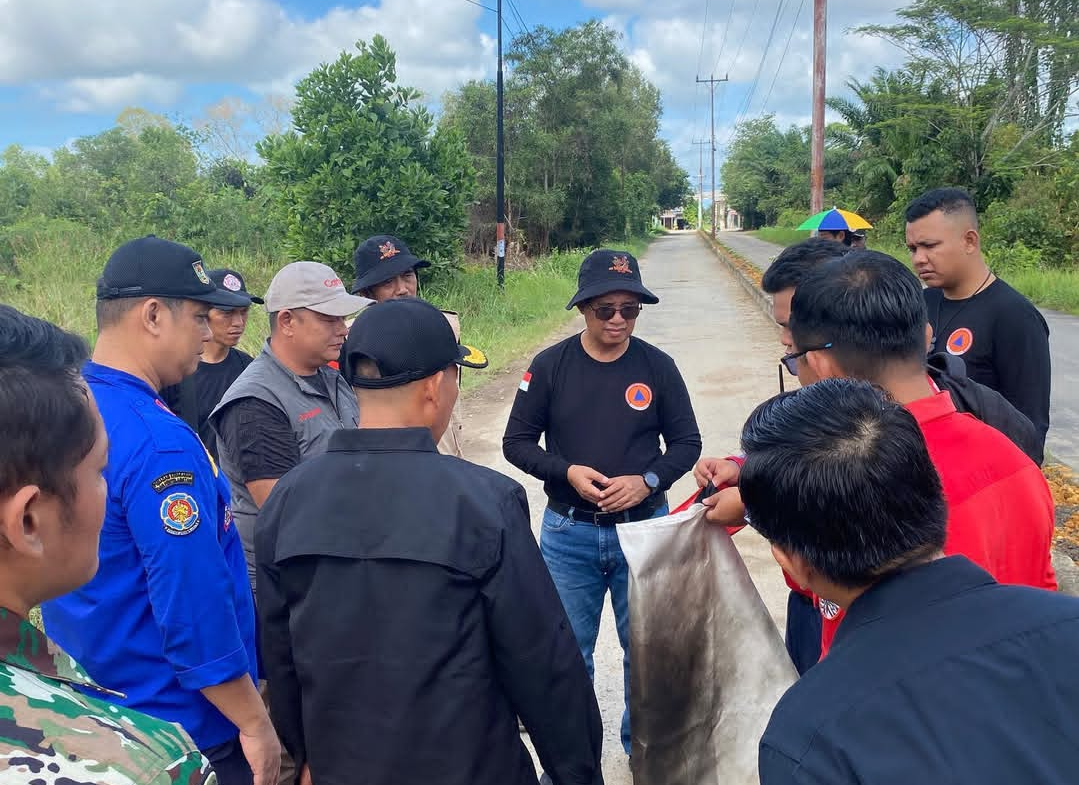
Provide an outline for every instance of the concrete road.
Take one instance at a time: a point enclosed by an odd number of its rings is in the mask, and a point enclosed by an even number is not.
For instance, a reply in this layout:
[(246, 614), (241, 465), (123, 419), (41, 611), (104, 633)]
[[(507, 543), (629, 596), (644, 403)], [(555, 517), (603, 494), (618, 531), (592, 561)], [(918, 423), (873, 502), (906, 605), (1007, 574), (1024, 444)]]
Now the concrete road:
[[(778, 391), (775, 371), (780, 350), (776, 329), (716, 260), (704, 241), (690, 231), (659, 238), (640, 261), (644, 282), (662, 300), (658, 306), (645, 306), (635, 334), (672, 354), (688, 384), (703, 437), (705, 454), (724, 455), (736, 449), (742, 424), (755, 405)], [(465, 428), (464, 441), (465, 458), (503, 472), (520, 481), (528, 491), (534, 531), (538, 537), (545, 499), (539, 482), (508, 465), (501, 453), (501, 438), (521, 374), (517, 368), (470, 395), (464, 403)], [(607, 785), (630, 785), (632, 780), (618, 734), (623, 703), (620, 649), (613, 623), (613, 613), (608, 601), (596, 651), (596, 689), (604, 720), (604, 774)], [(747, 528), (734, 537), (757, 586), (780, 630), (785, 623), (786, 586), (764, 540)], [(680, 503), (696, 489), (689, 474), (669, 493), (672, 506)], [(580, 316), (572, 326), (549, 342), (584, 328)]]
[[(1050, 347), (1052, 363), (1052, 386), (1050, 420), (1047, 447), (1053, 457), (1079, 470), (1079, 353), (1079, 317), (1048, 310), (1040, 309), (1050, 327)], [(782, 250), (781, 246), (738, 232), (720, 232), (719, 241), (762, 270), (766, 269), (774, 257)]]

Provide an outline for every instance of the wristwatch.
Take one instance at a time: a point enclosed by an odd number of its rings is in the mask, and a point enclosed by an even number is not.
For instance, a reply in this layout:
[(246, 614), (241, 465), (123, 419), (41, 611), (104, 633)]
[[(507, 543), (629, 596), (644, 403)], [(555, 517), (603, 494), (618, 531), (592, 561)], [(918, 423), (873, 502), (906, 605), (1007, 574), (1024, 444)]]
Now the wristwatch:
[(643, 474), (643, 478), (646, 485), (652, 492), (658, 489), (660, 483), (660, 479), (656, 473), (650, 471)]

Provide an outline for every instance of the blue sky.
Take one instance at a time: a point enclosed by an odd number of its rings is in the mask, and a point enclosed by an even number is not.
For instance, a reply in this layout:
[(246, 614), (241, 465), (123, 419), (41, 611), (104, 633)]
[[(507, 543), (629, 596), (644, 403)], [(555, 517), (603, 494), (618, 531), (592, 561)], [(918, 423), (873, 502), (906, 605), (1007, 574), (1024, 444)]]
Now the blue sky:
[[(400, 80), (420, 88), (435, 110), (443, 92), (468, 79), (494, 76), (496, 15), (465, 0), (367, 0), (347, 5), (321, 0), (0, 0), (0, 149), (14, 143), (43, 152), (111, 127), (125, 106), (138, 106), (195, 126), (223, 99), (238, 99), (258, 109), (291, 92), (292, 84), (317, 64), (331, 59), (357, 39), (383, 33), (398, 53)], [(625, 52), (662, 91), (665, 110), (661, 130), (696, 182), (698, 155), (694, 142), (708, 129), (707, 91), (693, 82), (698, 73), (729, 73), (731, 81), (716, 90), (718, 160), (736, 119), (773, 111), (781, 124), (809, 122), (812, 0), (513, 0), (528, 26), (564, 27), (596, 17), (623, 34)], [(892, 21), (897, 0), (861, 0), (857, 3), (831, 2), (829, 26), (829, 94), (843, 93), (847, 79), (867, 76), (876, 65), (894, 66), (902, 57), (887, 44), (848, 32), (853, 25)], [(520, 26), (503, 0), (511, 31)], [(497, 0), (476, 0), (493, 7)]]

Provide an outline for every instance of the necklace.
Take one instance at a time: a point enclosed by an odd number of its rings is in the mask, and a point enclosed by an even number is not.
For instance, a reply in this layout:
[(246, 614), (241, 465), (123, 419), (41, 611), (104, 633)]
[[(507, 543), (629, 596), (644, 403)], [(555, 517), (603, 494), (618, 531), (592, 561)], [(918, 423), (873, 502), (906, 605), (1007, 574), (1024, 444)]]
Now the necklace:
[(948, 319), (944, 324), (937, 328), (940, 321), (942, 307), (945, 299), (942, 291), (942, 297), (938, 304), (934, 321), (934, 328), (932, 342), (930, 348), (930, 353), (935, 351), (939, 336), (943, 334), (954, 320), (958, 317), (974, 298), (978, 294), (985, 288), (993, 274), (989, 269), (985, 278), (972, 295), (965, 299), (963, 303)]

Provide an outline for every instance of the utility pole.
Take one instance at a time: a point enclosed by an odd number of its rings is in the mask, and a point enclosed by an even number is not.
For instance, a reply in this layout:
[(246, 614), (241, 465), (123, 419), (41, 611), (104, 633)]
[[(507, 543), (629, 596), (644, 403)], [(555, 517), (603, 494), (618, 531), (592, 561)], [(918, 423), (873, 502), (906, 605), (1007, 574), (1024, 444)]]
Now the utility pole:
[(699, 230), (703, 229), (703, 146), (709, 143), (705, 140), (699, 140), (692, 143), (699, 147), (699, 172), (698, 179), (699, 185), (698, 212), (697, 221)]
[(813, 79), (812, 133), (811, 150), (811, 205), (810, 212), (815, 215), (823, 210), (824, 156), (824, 129), (826, 66), (826, 12), (827, 0), (814, 0), (814, 46)]
[(497, 80), (496, 163), (496, 219), (497, 223), (496, 236), (496, 259), (497, 281), (500, 290), (504, 289), (505, 281), (505, 253), (506, 249), (505, 230), (504, 185), (504, 140), (503, 117), (504, 110), (503, 97), (502, 0), (497, 0), (497, 41), (498, 55)]
[(713, 76), (707, 79), (696, 78), (696, 83), (705, 83), (709, 85), (711, 99), (710, 102), (711, 124), (711, 204), (712, 226), (711, 232), (712, 238), (716, 238), (717, 223), (716, 206), (716, 187), (715, 164), (715, 109), (714, 105), (715, 91), (715, 84), (728, 81), (727, 75), (721, 79), (717, 79)]

